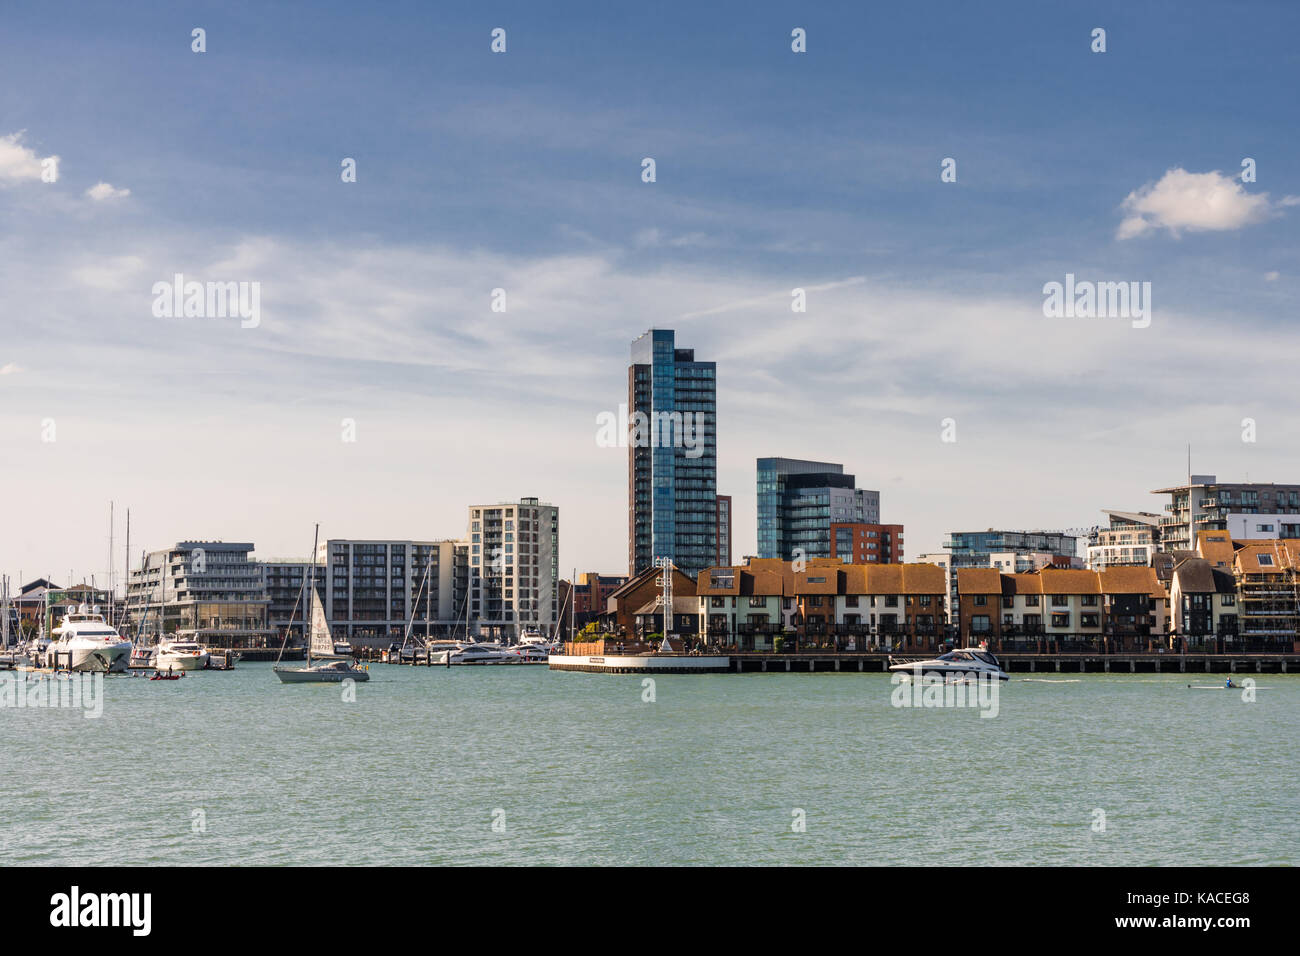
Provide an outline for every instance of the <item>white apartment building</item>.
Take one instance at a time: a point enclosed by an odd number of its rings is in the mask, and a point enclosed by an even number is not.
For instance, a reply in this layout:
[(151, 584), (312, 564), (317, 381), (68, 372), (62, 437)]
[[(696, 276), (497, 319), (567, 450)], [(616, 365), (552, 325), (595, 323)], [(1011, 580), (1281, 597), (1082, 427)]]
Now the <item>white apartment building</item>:
[(476, 633), (493, 639), (516, 640), (523, 631), (534, 630), (550, 633), (557, 624), (559, 611), (558, 578), (558, 508), (534, 498), (522, 498), (517, 502), (469, 506), (468, 559), (469, 614)]

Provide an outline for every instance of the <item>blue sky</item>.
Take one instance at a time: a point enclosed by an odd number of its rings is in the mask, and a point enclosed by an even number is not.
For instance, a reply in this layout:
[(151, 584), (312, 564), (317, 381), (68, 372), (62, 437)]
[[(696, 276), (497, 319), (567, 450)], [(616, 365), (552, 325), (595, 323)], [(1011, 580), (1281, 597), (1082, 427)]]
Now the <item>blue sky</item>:
[[(468, 502), (535, 494), (562, 506), (562, 564), (615, 572), (625, 566), (625, 459), (594, 444), (595, 416), (623, 401), (628, 343), (651, 324), (677, 328), (680, 343), (719, 363), (720, 490), (737, 498), (737, 555), (753, 552), (754, 458), (769, 455), (836, 459), (881, 493), (883, 518), (907, 525), (908, 554), (935, 549), (947, 529), (1090, 525), (1102, 507), (1157, 508), (1149, 490), (1177, 479), (1190, 440), (1196, 471), (1257, 480), (1296, 480), (1293, 369), (1300, 179), (1295, 100), (1300, 7), (1287, 3), (817, 5), (777, 4), (254, 4), (30, 4), (6, 9), (1, 37), (0, 265), (0, 477), (10, 516), (0, 534), (0, 568), (103, 573), (108, 499), (133, 509), (133, 539), (150, 548), (183, 536), (255, 540), (262, 556), (302, 554), (314, 520), (331, 536), (459, 537)], [(262, 324), (153, 318), (151, 285), (174, 275), (262, 283)], [(1046, 320), (1041, 287), (1065, 276), (1153, 283), (1154, 318), (1146, 330), (1116, 319)], [(31, 159), (59, 156), (59, 182), (33, 179)], [(791, 288), (809, 289), (808, 313), (790, 313)], [(791, 28), (806, 28), (808, 53), (791, 53)], [(341, 158), (357, 159), (358, 182), (340, 182)], [(957, 419), (958, 442), (938, 442), (944, 417)], [(507, 29), (507, 53), (489, 52), (492, 28)], [(1242, 157), (1256, 160), (1257, 182), (1239, 184)], [(1241, 442), (1241, 418), (1258, 420), (1258, 442)], [(357, 442), (339, 441), (341, 418), (357, 420)], [(505, 315), (487, 309), (495, 287), (509, 294)], [(190, 52), (192, 28), (207, 30), (207, 52)], [(944, 157), (957, 160), (957, 182), (939, 182)], [(657, 183), (639, 179), (644, 156), (656, 158)], [(1106, 53), (1090, 52), (1092, 28), (1106, 29)], [(58, 504), (53, 513), (13, 506), (32, 499)], [(57, 442), (40, 441), (45, 418), (58, 423)], [(86, 195), (99, 182), (127, 194)], [(1135, 212), (1147, 225), (1121, 238)]]

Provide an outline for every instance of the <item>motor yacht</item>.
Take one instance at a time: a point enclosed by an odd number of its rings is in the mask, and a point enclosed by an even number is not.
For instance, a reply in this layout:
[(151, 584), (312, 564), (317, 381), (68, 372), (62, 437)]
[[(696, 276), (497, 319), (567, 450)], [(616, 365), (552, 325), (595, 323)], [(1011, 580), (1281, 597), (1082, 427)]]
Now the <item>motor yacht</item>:
[(81, 605), (65, 615), (59, 626), (51, 631), (53, 639), (45, 650), (44, 661), (46, 666), (77, 671), (125, 672), (133, 645), (106, 622), (98, 607), (91, 608)]
[(183, 640), (165, 640), (157, 646), (153, 666), (160, 671), (185, 671), (202, 669), (207, 666), (210, 656), (208, 650), (196, 642)]
[(1009, 681), (1009, 677), (1003, 670), (995, 655), (983, 647), (954, 649), (936, 658), (926, 660), (890, 658), (889, 671), (906, 675), (948, 680), (995, 678)]
[(450, 648), (432, 656), (432, 664), (477, 665), (520, 663), (520, 659), (509, 652), (499, 644), (484, 642), (469, 642), (461, 644), (458, 648)]

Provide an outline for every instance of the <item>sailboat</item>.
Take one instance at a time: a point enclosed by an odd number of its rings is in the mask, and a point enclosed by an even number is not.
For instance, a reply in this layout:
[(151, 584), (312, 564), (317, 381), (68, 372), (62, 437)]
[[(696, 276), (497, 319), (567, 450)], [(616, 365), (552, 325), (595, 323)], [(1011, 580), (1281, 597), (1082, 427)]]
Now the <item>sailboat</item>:
[[(307, 658), (305, 667), (292, 667), (282, 666), (277, 662), (273, 670), (282, 683), (320, 683), (341, 682), (345, 680), (368, 681), (369, 677), (368, 671), (358, 666), (349, 658), (336, 656), (335, 647), (321, 601), (315, 587), (315, 568), (314, 557), (317, 550), (314, 543), (310, 584), (304, 581), (304, 590), (309, 589), (310, 613), (304, 616), (309, 620), (307, 639)], [(317, 524), (317, 543), (319, 526)]]

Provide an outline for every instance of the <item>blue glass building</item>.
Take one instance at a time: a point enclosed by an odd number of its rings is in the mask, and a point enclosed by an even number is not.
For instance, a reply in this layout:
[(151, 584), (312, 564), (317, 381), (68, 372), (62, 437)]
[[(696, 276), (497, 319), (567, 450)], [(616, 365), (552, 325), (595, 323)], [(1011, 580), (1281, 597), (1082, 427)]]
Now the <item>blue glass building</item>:
[(759, 557), (791, 560), (799, 552), (805, 557), (831, 557), (830, 526), (832, 522), (879, 523), (879, 492), (855, 488), (855, 476), (844, 473), (842, 464), (773, 457), (757, 459), (757, 548)]
[(629, 570), (633, 576), (653, 566), (654, 557), (669, 556), (684, 573), (693, 575), (718, 561), (716, 458), (716, 364), (696, 361), (693, 350), (676, 348), (674, 330), (651, 329), (632, 342), (628, 387), (629, 441)]

